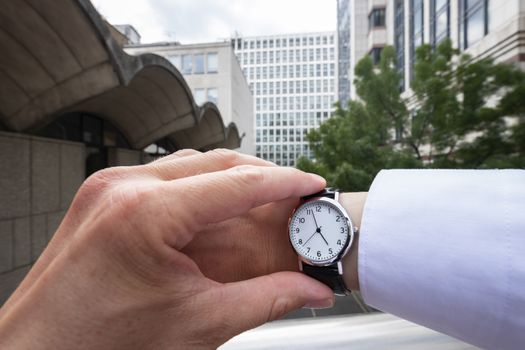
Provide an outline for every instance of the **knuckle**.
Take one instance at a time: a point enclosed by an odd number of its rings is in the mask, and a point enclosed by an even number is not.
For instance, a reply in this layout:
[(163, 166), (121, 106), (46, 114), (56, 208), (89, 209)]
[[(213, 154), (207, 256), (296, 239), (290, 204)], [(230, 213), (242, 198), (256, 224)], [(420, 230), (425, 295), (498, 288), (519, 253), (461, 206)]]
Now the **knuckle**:
[(172, 155), (173, 157), (178, 158), (199, 154), (200, 152), (196, 150), (192, 149), (182, 149), (172, 153)]
[(119, 168), (107, 168), (100, 170), (88, 177), (81, 186), (75, 197), (75, 202), (83, 202), (88, 201), (107, 192), (109, 188), (111, 188), (122, 176), (123, 169)]
[(222, 148), (218, 148), (213, 150), (209, 151), (211, 155), (218, 157), (221, 162), (229, 167), (231, 167), (238, 163), (239, 155), (240, 154), (236, 152), (228, 149)]
[(286, 315), (289, 309), (289, 303), (287, 299), (285, 298), (275, 298), (272, 302), (270, 308), (267, 318), (267, 322), (279, 319)]
[(255, 187), (259, 186), (263, 184), (265, 179), (265, 175), (260, 167), (248, 165), (241, 165), (239, 166), (235, 166), (232, 170), (235, 174), (238, 179), (242, 184)]
[(121, 213), (127, 217), (131, 214), (137, 212), (144, 206), (151, 202), (153, 194), (153, 188), (150, 186), (136, 186), (133, 184), (124, 183), (114, 187), (111, 191), (111, 203), (116, 209), (120, 209)]

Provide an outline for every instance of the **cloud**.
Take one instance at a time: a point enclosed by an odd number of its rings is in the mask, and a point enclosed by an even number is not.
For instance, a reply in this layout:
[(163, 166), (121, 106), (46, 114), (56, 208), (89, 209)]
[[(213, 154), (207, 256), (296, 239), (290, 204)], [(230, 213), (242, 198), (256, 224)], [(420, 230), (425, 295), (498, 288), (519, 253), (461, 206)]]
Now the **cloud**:
[(134, 25), (142, 36), (143, 42), (149, 42), (175, 40), (187, 43), (216, 41), (231, 37), (236, 31), (245, 36), (303, 32), (329, 31), (336, 29), (336, 0), (154, 0), (92, 0), (102, 14), (112, 23), (117, 24), (128, 23)]

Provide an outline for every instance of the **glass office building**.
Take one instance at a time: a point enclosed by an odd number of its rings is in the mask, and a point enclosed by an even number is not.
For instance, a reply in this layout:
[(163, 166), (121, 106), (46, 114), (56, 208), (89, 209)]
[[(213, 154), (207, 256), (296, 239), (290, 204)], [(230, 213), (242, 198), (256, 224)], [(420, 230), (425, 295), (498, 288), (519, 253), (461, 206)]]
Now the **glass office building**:
[(329, 118), (333, 110), (333, 105), (337, 98), (337, 56), (336, 33), (332, 32), (250, 37), (239, 37), (232, 39), (232, 45), (248, 82), (254, 101), (256, 148), (256, 155), (264, 159), (286, 166), (294, 166), (298, 157), (303, 155), (313, 159), (313, 154), (309, 147), (307, 136), (308, 131), (319, 126), (324, 121)]

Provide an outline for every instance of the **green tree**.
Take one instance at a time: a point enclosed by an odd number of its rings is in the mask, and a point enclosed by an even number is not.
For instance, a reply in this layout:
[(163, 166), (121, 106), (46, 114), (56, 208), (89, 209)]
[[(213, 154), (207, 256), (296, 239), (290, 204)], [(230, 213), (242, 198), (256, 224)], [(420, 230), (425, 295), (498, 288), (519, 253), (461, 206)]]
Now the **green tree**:
[(346, 108), (337, 104), (334, 115), (317, 129), (310, 132), (308, 138), (316, 160), (312, 161), (302, 157), (298, 161), (298, 168), (324, 175), (331, 185), (350, 191), (367, 190), (378, 171), (382, 169), (423, 167), (444, 168), (524, 167), (525, 158), (525, 129), (523, 121), (525, 113), (525, 74), (513, 65), (496, 64), (490, 59), (474, 60), (452, 48), (450, 41), (445, 41), (435, 51), (427, 44), (417, 50), (414, 78), (411, 83), (413, 94), (405, 101), (400, 94), (400, 77), (395, 66), (395, 50), (391, 47), (384, 47), (379, 65), (375, 66), (367, 55), (355, 67), (355, 87), (360, 100), (350, 101)]
[(406, 133), (405, 142), (413, 149), (415, 156), (428, 162), (430, 166), (437, 168), (484, 168), (525, 166), (523, 149), (519, 149), (520, 132), (523, 128), (523, 122), (525, 103), (525, 77), (523, 72), (512, 64), (497, 64), (490, 58), (475, 60), (453, 48), (450, 41), (445, 41), (434, 51), (428, 44), (417, 49), (414, 79), (411, 84), (416, 101), (410, 131)]

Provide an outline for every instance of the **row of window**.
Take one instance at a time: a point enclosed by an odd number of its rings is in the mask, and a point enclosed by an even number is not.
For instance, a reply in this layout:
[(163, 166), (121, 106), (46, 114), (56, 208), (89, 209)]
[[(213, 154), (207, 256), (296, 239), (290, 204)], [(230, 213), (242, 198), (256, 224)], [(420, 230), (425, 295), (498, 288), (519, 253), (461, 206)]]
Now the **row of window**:
[(334, 45), (334, 35), (324, 35), (322, 36), (318, 36), (287, 38), (259, 39), (243, 39), (241, 38), (233, 39), (234, 48), (237, 50), (245, 50), (281, 48), (291, 47), (321, 45)]
[(187, 75), (192, 74), (213, 74), (218, 72), (218, 54), (214, 52), (205, 54), (203, 53), (193, 54), (171, 55), (167, 56), (168, 60), (183, 74)]
[(257, 145), (256, 147), (256, 151), (259, 152), (271, 153), (278, 152), (276, 153), (285, 152), (293, 152), (300, 153), (307, 152), (309, 148), (307, 144), (288, 145), (284, 144), (282, 145), (276, 144), (278, 145)]
[(276, 51), (271, 51), (245, 52), (237, 54), (237, 58), (242, 65), (266, 64), (301, 62), (324, 61), (331, 60), (332, 62), (335, 58), (335, 47), (326, 48), (308, 49), (303, 49)]
[[(297, 159), (301, 156), (306, 156), (311, 159), (313, 158), (313, 152), (309, 148), (308, 144), (303, 144), (301, 145), (296, 145), (295, 149), (284, 150), (284, 149), (277, 151), (277, 147), (280, 147), (280, 145), (265, 145), (257, 146), (256, 151), (256, 156), (265, 159), (272, 161), (282, 166), (294, 166)], [(286, 144), (281, 147), (286, 147)], [(289, 147), (293, 147), (291, 144)]]
[(291, 135), (274, 135), (262, 136), (256, 137), (256, 144), (261, 146), (268, 145), (273, 145), (278, 144), (291, 146), (309, 142), (307, 138), (307, 131), (308, 130), (304, 129), (305, 133), (301, 134)]
[(335, 63), (325, 64), (312, 64), (275, 66), (249, 67), (243, 68), (243, 72), (246, 78), (250, 81), (255, 79), (259, 80), (264, 79), (277, 79), (300, 78), (326, 77), (331, 76), (335, 76)]
[(270, 152), (268, 153), (281, 152), (283, 151), (287, 152), (291, 151), (292, 152), (302, 153), (310, 151), (309, 150), (309, 144), (306, 142), (302, 142), (298, 144), (283, 144), (261, 145), (257, 145), (256, 147), (256, 151), (261, 152)]
[(218, 105), (218, 89), (216, 88), (195, 88), (194, 90), (194, 94), (195, 102), (199, 105), (201, 105), (206, 102), (212, 102)]
[(256, 97), (256, 111), (302, 110), (318, 110), (322, 109), (326, 110), (330, 110), (335, 101), (335, 95), (326, 95), (322, 96), (318, 95), (312, 96), (290, 96), (289, 98), (283, 97)]
[(285, 126), (283, 127), (292, 126), (313, 126), (318, 125), (328, 119), (330, 115), (327, 111), (320, 112), (308, 111), (310, 112), (285, 113), (257, 113), (256, 118), (256, 127), (278, 127)]
[(335, 88), (334, 79), (318, 79), (316, 80), (277, 81), (250, 83), (250, 90), (252, 91), (252, 95), (257, 96), (278, 94), (276, 95), (315, 93), (333, 93)]

